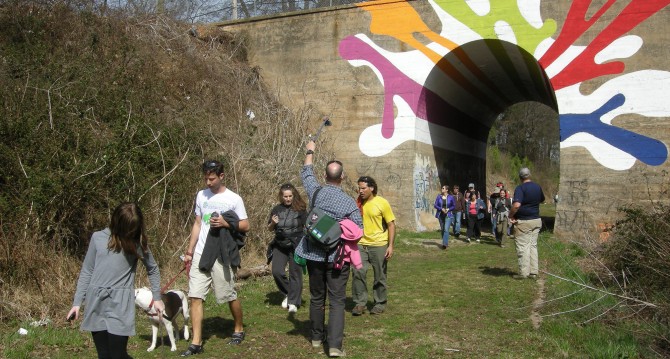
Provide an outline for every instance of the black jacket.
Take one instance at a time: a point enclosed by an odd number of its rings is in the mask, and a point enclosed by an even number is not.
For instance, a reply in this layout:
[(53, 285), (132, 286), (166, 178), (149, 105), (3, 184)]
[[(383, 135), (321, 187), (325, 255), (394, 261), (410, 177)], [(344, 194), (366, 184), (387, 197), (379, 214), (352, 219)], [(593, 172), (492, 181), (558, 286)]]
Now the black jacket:
[(224, 220), (230, 224), (231, 228), (210, 228), (199, 264), (200, 271), (210, 271), (217, 259), (220, 259), (224, 267), (228, 265), (233, 268), (239, 268), (241, 264), (239, 250), (244, 244), (244, 240), (245, 234), (238, 231), (239, 218), (235, 212), (231, 210), (222, 214)]

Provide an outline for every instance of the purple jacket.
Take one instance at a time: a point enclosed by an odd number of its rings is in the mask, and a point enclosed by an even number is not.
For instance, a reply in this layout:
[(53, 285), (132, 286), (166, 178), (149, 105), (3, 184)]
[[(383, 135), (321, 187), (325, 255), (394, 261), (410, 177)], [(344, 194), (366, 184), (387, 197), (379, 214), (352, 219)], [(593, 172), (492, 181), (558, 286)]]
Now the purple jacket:
[[(437, 195), (434, 205), (435, 210), (436, 208), (435, 218), (439, 218), (442, 214), (443, 203), (442, 194), (438, 194), (438, 197)], [(455, 208), (455, 206), (454, 197), (451, 195), (447, 195), (447, 199), (446, 208), (448, 209), (447, 216), (449, 217), (453, 217), (453, 212)]]

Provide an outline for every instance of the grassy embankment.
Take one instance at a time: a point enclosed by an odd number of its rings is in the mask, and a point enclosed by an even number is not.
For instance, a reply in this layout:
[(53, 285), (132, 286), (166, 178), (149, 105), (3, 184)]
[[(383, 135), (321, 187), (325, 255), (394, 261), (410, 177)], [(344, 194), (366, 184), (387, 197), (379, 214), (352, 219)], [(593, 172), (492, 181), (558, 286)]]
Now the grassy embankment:
[[(481, 244), (466, 244), (459, 240), (452, 240), (452, 247), (446, 251), (438, 250), (438, 234), (401, 232), (398, 236), (395, 254), (389, 266), (389, 302), (387, 312), (381, 315), (356, 317), (346, 314), (345, 347), (348, 357), (357, 358), (383, 357), (388, 358), (475, 358), (494, 357), (498, 358), (653, 357), (647, 350), (647, 343), (632, 335), (633, 328), (606, 326), (603, 322), (609, 315), (599, 316), (617, 302), (608, 296), (596, 301), (602, 294), (588, 291), (553, 277), (549, 273), (577, 279), (582, 275), (574, 262), (585, 254), (576, 246), (559, 242), (548, 232), (542, 233), (539, 246), (542, 273), (539, 280), (516, 280), (511, 277), (517, 269), (513, 239), (508, 239), (506, 248), (499, 248), (486, 233)], [(270, 276), (244, 282), (239, 292), (244, 308), (247, 339), (239, 348), (225, 345), (232, 330), (232, 320), (226, 305), (218, 306), (210, 300), (207, 304), (204, 336), (206, 352), (201, 358), (219, 357), (262, 358), (294, 357), (299, 358), (324, 357), (323, 351), (309, 346), (309, 320), (307, 307), (303, 306), (293, 318), (278, 306), (282, 299)], [(79, 333), (76, 323), (67, 328), (42, 327), (33, 329), (28, 323), (15, 323), (3, 329), (2, 356), (10, 358), (35, 357), (67, 358), (95, 356), (94, 349), (89, 333)], [(143, 315), (137, 314), (138, 335), (130, 339), (129, 349), (134, 358), (161, 358), (178, 355), (169, 351), (168, 339), (163, 331), (165, 345), (147, 354), (151, 334), (150, 325)], [(19, 326), (29, 328), (29, 334), (21, 337), (15, 333)], [(308, 304), (309, 296), (306, 280), (302, 299)], [(186, 350), (187, 342), (183, 340), (177, 345), (180, 351)], [(186, 288), (182, 276), (175, 287)], [(353, 307), (348, 291), (347, 311)]]

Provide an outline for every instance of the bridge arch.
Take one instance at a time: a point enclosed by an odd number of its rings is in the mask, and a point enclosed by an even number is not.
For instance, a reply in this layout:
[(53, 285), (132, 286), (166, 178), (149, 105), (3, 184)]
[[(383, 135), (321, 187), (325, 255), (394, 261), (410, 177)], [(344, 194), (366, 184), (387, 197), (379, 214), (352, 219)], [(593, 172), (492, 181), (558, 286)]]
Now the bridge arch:
[[(484, 192), (486, 188), (486, 155), (488, 137), (494, 122), (511, 106), (525, 102), (536, 102), (546, 106), (558, 114), (558, 106), (554, 90), (546, 73), (534, 56), (515, 44), (503, 40), (491, 39), (483, 39), (464, 44), (445, 55), (432, 69), (425, 82), (421, 97), (425, 101), (426, 115), (430, 131), (430, 141), (433, 145), (440, 181), (444, 183), (464, 185), (471, 182)], [(546, 120), (557, 120), (557, 117)]]

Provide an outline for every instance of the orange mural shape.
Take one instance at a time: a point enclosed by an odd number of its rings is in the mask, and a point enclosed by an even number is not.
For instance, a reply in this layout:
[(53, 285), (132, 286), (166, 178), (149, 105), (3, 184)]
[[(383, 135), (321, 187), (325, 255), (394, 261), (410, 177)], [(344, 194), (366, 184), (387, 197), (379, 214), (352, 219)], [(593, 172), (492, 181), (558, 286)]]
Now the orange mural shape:
[[(429, 48), (416, 39), (414, 34), (420, 33), (425, 37), (451, 51), (457, 49), (459, 45), (439, 35), (428, 27), (414, 8), (405, 1), (389, 0), (382, 0), (373, 2), (359, 3), (356, 5), (371, 14), (370, 30), (373, 34), (390, 36), (421, 52), (440, 68), (444, 73), (450, 77), (463, 88), (470, 93), (488, 103), (495, 109), (499, 110), (503, 107), (492, 97), (483, 92), (464, 76), (460, 71), (447, 61), (442, 61), (442, 56)], [(454, 53), (466, 67), (476, 78), (487, 86), (490, 91), (499, 94), (500, 90), (487, 78), (470, 58), (462, 51)]]

